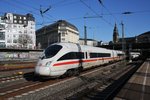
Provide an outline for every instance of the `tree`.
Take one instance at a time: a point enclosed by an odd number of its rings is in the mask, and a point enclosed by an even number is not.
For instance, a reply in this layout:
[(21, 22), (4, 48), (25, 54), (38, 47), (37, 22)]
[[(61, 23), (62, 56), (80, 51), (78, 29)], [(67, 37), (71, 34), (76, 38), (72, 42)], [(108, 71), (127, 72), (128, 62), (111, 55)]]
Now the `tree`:
[(21, 46), (22, 45), (23, 48), (27, 48), (28, 46), (28, 44), (32, 44), (33, 42), (31, 37), (27, 34), (20, 34), (18, 38), (18, 42)]

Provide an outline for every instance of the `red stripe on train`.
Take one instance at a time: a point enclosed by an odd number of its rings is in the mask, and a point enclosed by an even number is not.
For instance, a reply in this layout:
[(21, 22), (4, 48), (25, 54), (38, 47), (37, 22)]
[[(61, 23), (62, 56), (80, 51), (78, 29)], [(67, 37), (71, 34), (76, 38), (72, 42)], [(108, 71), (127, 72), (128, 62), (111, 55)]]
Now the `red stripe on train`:
[[(97, 60), (111, 60), (117, 57), (111, 57), (111, 58), (98, 58), (99, 59), (81, 60), (82, 61), (78, 60), (78, 61), (67, 61), (67, 62), (60, 62), (60, 63), (57, 63), (52, 66), (61, 66), (61, 65), (68, 65), (68, 64), (77, 64), (77, 63), (83, 63), (83, 62), (93, 62), (93, 61), (97, 61)], [(118, 57), (117, 58), (118, 58)]]
[(79, 63), (88, 62), (96, 61), (96, 59), (91, 59), (93, 60), (83, 60), (79, 61), (81, 60), (77, 61), (71, 61), (58, 63), (57, 63), (52, 66), (58, 66), (62, 65), (75, 64)]

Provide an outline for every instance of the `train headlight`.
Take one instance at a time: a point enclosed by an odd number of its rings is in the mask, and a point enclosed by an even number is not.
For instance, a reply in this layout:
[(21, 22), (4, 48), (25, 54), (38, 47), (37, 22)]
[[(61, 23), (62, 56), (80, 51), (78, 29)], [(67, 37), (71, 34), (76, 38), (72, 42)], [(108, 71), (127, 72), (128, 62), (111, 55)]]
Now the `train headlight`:
[(48, 67), (50, 66), (51, 62), (50, 60), (49, 62), (47, 62), (45, 66)]

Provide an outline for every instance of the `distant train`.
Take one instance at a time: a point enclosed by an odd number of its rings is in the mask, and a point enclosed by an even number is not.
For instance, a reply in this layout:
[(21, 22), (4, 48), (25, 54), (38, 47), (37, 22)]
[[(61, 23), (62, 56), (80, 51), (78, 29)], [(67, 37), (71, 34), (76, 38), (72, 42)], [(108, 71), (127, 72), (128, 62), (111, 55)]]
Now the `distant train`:
[(82, 70), (89, 68), (91, 68), (95, 66), (107, 63), (114, 61), (122, 60), (123, 58), (124, 53), (122, 51), (112, 50), (102, 48), (98, 47), (94, 47), (83, 45), (76, 44), (70, 43), (55, 43), (46, 48), (40, 58), (36, 66), (35, 67), (35, 74), (37, 75), (44, 76), (57, 77), (63, 75), (69, 74), (78, 73)]
[(140, 55), (140, 53), (138, 52), (132, 52), (130, 53), (131, 59), (135, 59), (139, 57)]

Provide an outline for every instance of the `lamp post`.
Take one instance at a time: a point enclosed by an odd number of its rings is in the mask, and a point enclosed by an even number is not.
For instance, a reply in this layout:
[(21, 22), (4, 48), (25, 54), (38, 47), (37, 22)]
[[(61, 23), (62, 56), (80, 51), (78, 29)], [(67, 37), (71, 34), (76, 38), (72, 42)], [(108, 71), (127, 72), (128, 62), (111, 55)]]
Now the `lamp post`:
[(84, 44), (87, 45), (87, 29), (86, 31), (87, 28), (84, 24)]
[[(125, 49), (125, 45), (124, 34), (124, 26), (123, 22), (121, 22), (122, 30), (122, 50), (125, 54), (126, 53)], [(124, 57), (125, 59), (125, 55), (124, 53)]]
[(87, 28), (86, 24), (85, 19), (90, 18), (101, 18), (103, 16), (86, 16), (88, 17), (83, 17), (84, 19), (84, 44), (87, 45)]

